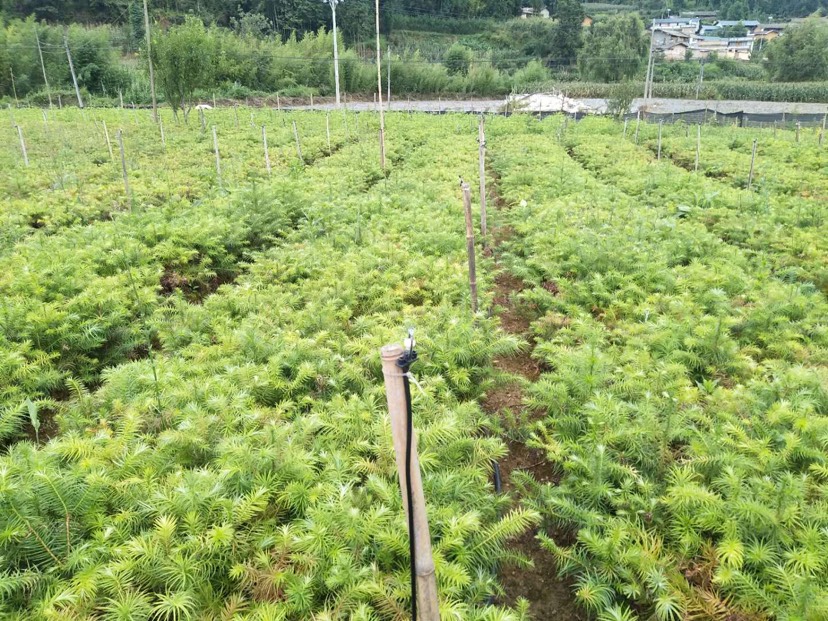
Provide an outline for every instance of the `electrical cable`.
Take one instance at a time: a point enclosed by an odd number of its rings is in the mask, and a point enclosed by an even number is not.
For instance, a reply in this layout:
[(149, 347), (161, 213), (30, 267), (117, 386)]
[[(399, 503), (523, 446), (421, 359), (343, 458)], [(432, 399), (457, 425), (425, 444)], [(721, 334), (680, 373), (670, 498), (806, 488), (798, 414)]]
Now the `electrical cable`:
[(416, 553), (414, 531), (414, 513), (413, 490), (411, 481), (413, 442), (413, 418), (409, 371), (410, 367), (417, 359), (417, 354), (414, 348), (413, 330), (409, 330), (408, 348), (396, 362), (397, 367), (402, 369), (407, 416), (406, 427), (406, 440), (405, 457), (406, 497), (408, 509), (408, 519), (410, 566), (411, 614), (412, 621), (416, 621), (417, 615)]

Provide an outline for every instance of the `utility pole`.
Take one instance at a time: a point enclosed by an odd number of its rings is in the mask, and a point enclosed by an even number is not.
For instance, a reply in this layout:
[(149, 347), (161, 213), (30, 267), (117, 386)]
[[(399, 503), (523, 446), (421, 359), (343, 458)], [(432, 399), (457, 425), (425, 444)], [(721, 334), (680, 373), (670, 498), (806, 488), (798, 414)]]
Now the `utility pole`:
[(379, 0), (375, 0), (375, 18), (376, 40), (376, 57), (377, 67), (378, 89), (378, 108), (380, 120), (380, 152), (381, 168), (385, 170), (385, 134), (384, 115), (382, 99), (382, 85), (381, 62), (380, 31), (379, 24), (380, 24), (379, 11)]
[(337, 38), (336, 5), (342, 0), (322, 0), (327, 2), (330, 6), (332, 11), (333, 39), (335, 86), (336, 107), (340, 108), (340, 90), (339, 67), (338, 44)]
[(154, 71), (151, 56), (151, 38), (150, 25), (148, 13), (148, 7), (147, 0), (143, 0), (143, 9), (144, 17), (147, 52), (147, 56), (149, 68), (149, 75), (153, 113), (153, 119), (157, 124), (158, 120), (158, 115), (156, 94), (154, 78)]
[(49, 102), (50, 110), (52, 107), (52, 102), (51, 93), (46, 72), (38, 32), (35, 26), (35, 34), (38, 52), (45, 85)]
[(67, 55), (70, 70), (78, 102), (79, 108), (83, 109), (84, 107), (79, 88), (76, 75), (74, 69), (69, 46), (68, 41), (67, 29), (64, 29), (64, 34), (63, 34), (65, 50)]

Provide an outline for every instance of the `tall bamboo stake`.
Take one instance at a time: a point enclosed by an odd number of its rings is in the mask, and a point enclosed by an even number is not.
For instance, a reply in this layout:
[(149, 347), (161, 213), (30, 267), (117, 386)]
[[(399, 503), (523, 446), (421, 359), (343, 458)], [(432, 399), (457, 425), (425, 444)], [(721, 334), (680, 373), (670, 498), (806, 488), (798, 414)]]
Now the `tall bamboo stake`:
[(758, 140), (754, 139), (753, 144), (749, 175), (747, 189), (750, 190), (752, 189), (752, 185), (754, 174), (754, 168), (757, 151), (757, 141)]
[(271, 165), (269, 155), (267, 139), (266, 130), (266, 125), (261, 126), (264, 154), (266, 169), (269, 176), (271, 173)]
[(13, 95), (15, 102), (15, 108), (19, 107), (19, 103), (17, 95), (15, 82), (13, 69), (10, 65), (9, 69), (11, 77), (11, 81), (13, 93)]
[(110, 138), (105, 120), (103, 120), (102, 123), (104, 131), (105, 138), (108, 150), (110, 157), (110, 159), (114, 159), (114, 156), (111, 143)]
[(469, 271), (469, 277), (472, 313), (476, 316), (478, 309), (478, 301), (476, 275), (474, 230), (472, 216), (470, 187), (467, 183), (462, 182), (461, 187), (463, 198), (466, 228), (466, 236)]
[(27, 167), (29, 166), (29, 162), (26, 148), (25, 143), (23, 136), (22, 129), (20, 125), (16, 125), (18, 135), (22, 154), (25, 166)]
[[(412, 512), (413, 532), (408, 534), (414, 539), (416, 562), (417, 605), (419, 621), (440, 621), (434, 560), (432, 556), (431, 543), (419, 461), (416, 446), (416, 433), (411, 438), (410, 460), (406, 461), (406, 448), (408, 444), (407, 404), (404, 377), (397, 363), (405, 350), (399, 344), (389, 344), (380, 349), (394, 448), (405, 514)], [(412, 507), (408, 507), (407, 492), (411, 489)]]
[(378, 89), (377, 94), (378, 108), (380, 119), (379, 141), (380, 143), (380, 159), (381, 167), (384, 171), (386, 166), (385, 157), (385, 130), (384, 115), (382, 97), (381, 51), (379, 21), (379, 0), (375, 0), (375, 16), (376, 38), (376, 49)]
[(329, 155), (331, 152), (331, 144), (330, 127), (330, 123), (329, 112), (326, 112), (326, 132), (327, 144), (327, 148)]
[(828, 121), (828, 115), (823, 116), (823, 120), (818, 142), (819, 146), (822, 147), (824, 143), (824, 137), (826, 129), (826, 121)]
[(124, 184), (126, 197), (130, 202), (130, 211), (132, 208), (132, 202), (128, 179), (125, 151), (123, 139), (122, 130), (119, 129), (116, 135), (119, 145), (122, 168), (122, 173)]
[(151, 92), (152, 106), (152, 115), (155, 122), (159, 120), (158, 115), (156, 94), (154, 78), (154, 71), (151, 53), (151, 34), (148, 10), (147, 0), (143, 0), (143, 11), (144, 17), (147, 52), (147, 57), (149, 69), (149, 76)]
[(302, 154), (300, 140), (297, 127), (295, 119), (292, 123), (293, 131), (295, 139), (297, 155), (299, 159), (300, 163), (304, 165), (304, 159)]
[(217, 136), (217, 130), (215, 124), (212, 127), (212, 134), (214, 147), (216, 166), (217, 175), (217, 179), (219, 187), (222, 187), (222, 182), (219, 150)]
[(165, 134), (162, 120), (159, 115), (157, 119), (158, 125), (159, 125), (160, 135), (162, 143), (162, 147), (166, 150), (166, 145)]
[(485, 165), (486, 147), (484, 125), (484, 115), (479, 116), (478, 132), (479, 154), (479, 184), (481, 211), (481, 235), (484, 248), (487, 246), (487, 205), (486, 188)]
[(635, 144), (637, 145), (639, 142), (639, 135), (641, 119), (641, 110), (637, 111), (637, 119), (635, 133)]
[(44, 80), (44, 84), (46, 88), (49, 104), (50, 110), (53, 105), (52, 103), (51, 92), (46, 71), (38, 32), (35, 26), (35, 34), (40, 63)]
[(73, 64), (68, 41), (68, 35), (65, 28), (63, 37), (65, 49), (74, 86), (78, 102), (78, 105), (80, 109), (84, 108)]
[(802, 122), (797, 122), (796, 125), (796, 143), (798, 144), (800, 143), (801, 123)]
[(700, 164), (701, 135), (701, 127), (700, 123), (697, 127), (697, 143), (696, 147), (695, 168), (695, 172), (698, 172)]
[(657, 160), (661, 162), (662, 148), (662, 139), (663, 125), (663, 121), (659, 121), (658, 136), (657, 156)]

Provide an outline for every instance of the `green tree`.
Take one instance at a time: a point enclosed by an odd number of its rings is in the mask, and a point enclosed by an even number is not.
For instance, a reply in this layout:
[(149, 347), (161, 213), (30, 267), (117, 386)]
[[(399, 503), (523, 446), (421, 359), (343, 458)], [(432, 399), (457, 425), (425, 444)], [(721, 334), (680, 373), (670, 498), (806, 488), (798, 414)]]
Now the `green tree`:
[(815, 19), (810, 19), (798, 26), (787, 29), (784, 35), (768, 46), (767, 51), (768, 60), (767, 67), (772, 79), (780, 81), (797, 81), (820, 80), (828, 78), (828, 27)]
[(645, 39), (643, 22), (637, 14), (623, 13), (594, 24), (587, 32), (583, 49), (579, 57), (579, 68), (583, 76), (595, 81), (606, 82), (616, 82), (633, 77), (639, 69), (648, 49), (648, 44)]
[(172, 27), (166, 33), (154, 36), (152, 47), (153, 61), (155, 65), (157, 81), (177, 119), (178, 110), (182, 110), (186, 120), (193, 103), (193, 96), (196, 88), (208, 86), (212, 81), (213, 52), (214, 48), (211, 36), (199, 19), (190, 16), (183, 25)]
[(129, 2), (128, 9), (129, 43), (133, 50), (139, 49), (144, 44), (145, 31), (143, 13), (143, 8), (141, 2), (137, 1)]
[(582, 33), (584, 13), (581, 3), (577, 0), (558, 0), (556, 10), (557, 21), (552, 33), (553, 56), (558, 63), (565, 64), (571, 64), (576, 60), (578, 52), (582, 45)]
[(458, 74), (467, 75), (472, 61), (472, 54), (470, 49), (462, 45), (455, 43), (447, 50), (444, 59), (444, 64), (450, 74)]

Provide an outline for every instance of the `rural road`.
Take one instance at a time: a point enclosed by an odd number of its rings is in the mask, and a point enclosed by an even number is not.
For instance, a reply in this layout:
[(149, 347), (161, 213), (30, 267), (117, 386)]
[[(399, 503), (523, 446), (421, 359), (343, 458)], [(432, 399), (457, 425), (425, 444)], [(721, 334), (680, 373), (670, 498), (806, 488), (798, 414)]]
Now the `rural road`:
[[(781, 102), (672, 99), (652, 98), (648, 110), (653, 113), (682, 113), (706, 108), (721, 113), (746, 112), (756, 114), (828, 114), (828, 103), (791, 103)], [(396, 100), (392, 98), (391, 110), (398, 111), (453, 112), (502, 112), (505, 105), (505, 99), (452, 100)], [(599, 113), (607, 111), (607, 99), (570, 99), (591, 111)], [(347, 103), (348, 110), (374, 110), (377, 104), (369, 101), (361, 102)], [(524, 109), (533, 112), (554, 112), (560, 108), (541, 105)], [(312, 109), (327, 110), (336, 108), (333, 103), (317, 103)], [(644, 106), (645, 101), (637, 98), (630, 109), (635, 112)], [(310, 105), (290, 106), (290, 109), (311, 109)]]

